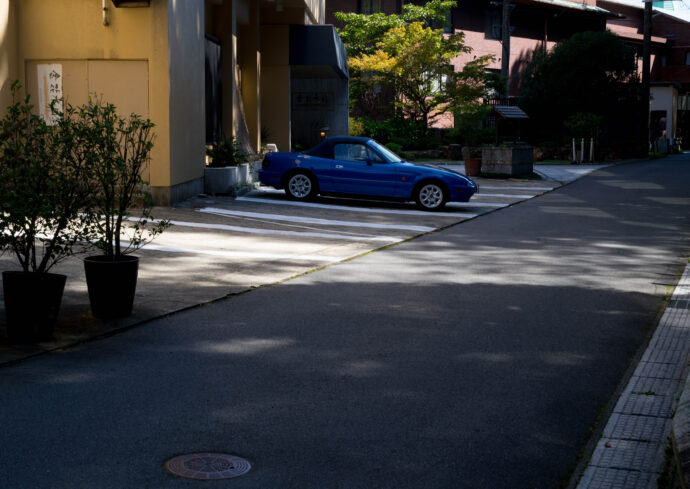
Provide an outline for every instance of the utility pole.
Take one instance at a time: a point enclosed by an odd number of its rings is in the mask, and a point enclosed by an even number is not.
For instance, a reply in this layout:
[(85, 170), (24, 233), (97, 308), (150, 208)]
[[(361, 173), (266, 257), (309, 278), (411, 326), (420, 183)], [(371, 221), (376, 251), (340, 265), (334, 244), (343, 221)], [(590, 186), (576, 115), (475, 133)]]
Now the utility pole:
[(642, 70), (640, 110), (640, 130), (641, 156), (648, 156), (650, 138), (649, 137), (650, 130), (649, 125), (650, 103), (650, 67), (651, 45), (652, 19), (652, 0), (644, 0), (645, 4), (644, 8), (643, 27), (642, 64)]
[(506, 80), (505, 93), (505, 97), (509, 97), (510, 58), (510, 4), (509, 0), (502, 0), (502, 47), (501, 70), (501, 76)]

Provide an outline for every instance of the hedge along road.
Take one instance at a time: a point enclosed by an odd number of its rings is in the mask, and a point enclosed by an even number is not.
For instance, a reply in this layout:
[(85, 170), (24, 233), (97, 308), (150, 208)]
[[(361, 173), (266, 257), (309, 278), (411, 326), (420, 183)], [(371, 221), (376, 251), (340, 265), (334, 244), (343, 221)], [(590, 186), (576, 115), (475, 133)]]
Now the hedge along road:
[(187, 452), (214, 451), (241, 455), (254, 463), (251, 472), (226, 484), (236, 488), (423, 488), (550, 488), (567, 479), (597, 417), (650, 331), (665, 293), (687, 261), (690, 244), (690, 158), (683, 156), (608, 168), (537, 199), (271, 287), (164, 318), (111, 338), (4, 368), (0, 377), (0, 399), (3, 488), (137, 487), (189, 487), (197, 484), (173, 477), (161, 468), (165, 460)]

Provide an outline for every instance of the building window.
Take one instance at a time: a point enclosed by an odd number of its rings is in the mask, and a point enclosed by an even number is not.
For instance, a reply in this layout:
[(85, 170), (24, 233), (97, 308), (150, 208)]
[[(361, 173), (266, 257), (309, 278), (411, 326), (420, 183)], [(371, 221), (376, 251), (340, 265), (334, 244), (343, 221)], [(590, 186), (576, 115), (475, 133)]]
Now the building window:
[(680, 95), (678, 98), (678, 104), (677, 109), (683, 111), (690, 111), (690, 95), (685, 94), (687, 95)]
[[(484, 18), (485, 22), (485, 39), (500, 40), (502, 39), (502, 10), (494, 7), (493, 9), (485, 10), (485, 14)], [(515, 26), (511, 25), (509, 30), (511, 34), (514, 32)]]
[(496, 9), (493, 9), (485, 11), (485, 39), (501, 40), (501, 36), (502, 26), (502, 20), (501, 11)]
[[(422, 74), (422, 79), (425, 85), (425, 89), (432, 94), (437, 94), (447, 89), (447, 87), (449, 80), (449, 74), (435, 74), (426, 72)], [(448, 68), (452, 71), (452, 67)]]
[(370, 14), (377, 13), (382, 11), (381, 6), (381, 0), (358, 0), (358, 9), (359, 13), (364, 14)]
[(690, 51), (687, 51), (686, 53), (685, 60), (685, 64), (686, 66), (690, 66)]

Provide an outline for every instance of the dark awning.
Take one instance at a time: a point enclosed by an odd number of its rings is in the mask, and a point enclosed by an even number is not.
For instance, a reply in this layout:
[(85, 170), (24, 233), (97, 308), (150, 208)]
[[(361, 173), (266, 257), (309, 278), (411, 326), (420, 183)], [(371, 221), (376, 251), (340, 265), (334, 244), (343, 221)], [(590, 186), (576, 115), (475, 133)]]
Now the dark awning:
[(527, 114), (523, 110), (516, 106), (497, 105), (493, 107), (495, 111), (499, 114), (501, 118), (506, 119), (528, 119)]
[(329, 73), (343, 79), (349, 79), (346, 49), (332, 25), (290, 25), (290, 65), (302, 67), (319, 74)]

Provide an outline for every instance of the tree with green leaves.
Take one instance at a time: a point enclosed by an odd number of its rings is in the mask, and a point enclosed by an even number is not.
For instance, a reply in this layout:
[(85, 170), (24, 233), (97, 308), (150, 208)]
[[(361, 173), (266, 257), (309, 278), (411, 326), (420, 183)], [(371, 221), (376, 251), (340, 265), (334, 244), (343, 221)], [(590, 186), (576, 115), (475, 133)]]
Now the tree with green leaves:
[(375, 87), (387, 87), (390, 92), (395, 117), (410, 122), (425, 133), (432, 122), (447, 111), (456, 111), (480, 99), (489, 86), (486, 68), (492, 58), (488, 56), (480, 57), (467, 64), (457, 73), (451, 64), (452, 58), (472, 51), (464, 42), (464, 33), (444, 33), (443, 27), (449, 10), (456, 5), (455, 1), (433, 0), (422, 6), (408, 4), (403, 6), (403, 13), (390, 15), (379, 13), (371, 15), (337, 13), (336, 18), (346, 23), (344, 28), (338, 31), (347, 48), (351, 73), (351, 102), (367, 108), (363, 102)]
[(558, 139), (568, 135), (566, 128), (575, 136), (581, 136), (581, 131), (589, 135), (595, 126), (601, 125), (608, 131), (621, 131), (620, 136), (635, 131), (629, 127), (636, 119), (636, 93), (638, 82), (636, 58), (634, 49), (627, 46), (615, 35), (607, 31), (579, 33), (560, 43), (550, 52), (536, 51), (521, 78), (521, 107), (528, 113), (537, 139)]
[(431, 0), (423, 6), (408, 4), (403, 5), (403, 14), (391, 14), (377, 13), (368, 15), (364, 14), (339, 12), (333, 13), (336, 19), (345, 24), (343, 28), (338, 29), (338, 34), (346, 47), (349, 57), (357, 57), (363, 54), (373, 54), (377, 49), (377, 45), (390, 29), (416, 22), (421, 22), (427, 25), (444, 25), (446, 21), (446, 16), (456, 4), (456, 0)]

